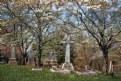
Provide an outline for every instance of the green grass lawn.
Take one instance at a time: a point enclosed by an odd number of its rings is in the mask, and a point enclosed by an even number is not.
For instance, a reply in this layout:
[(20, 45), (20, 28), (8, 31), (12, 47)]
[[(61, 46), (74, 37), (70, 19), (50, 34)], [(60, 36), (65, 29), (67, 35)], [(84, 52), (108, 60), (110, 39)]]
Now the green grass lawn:
[(97, 75), (99, 76), (94, 77), (86, 76), (82, 76), (75, 74), (70, 74), (64, 75), (66, 74), (52, 73), (48, 71), (50, 70), (44, 69), (42, 70), (44, 71), (31, 71), (31, 69), (27, 67), (23, 66), (19, 66), (5, 65), (0, 65), (0, 81), (121, 81), (121, 74), (114, 75), (116, 76), (112, 79), (111, 76)]

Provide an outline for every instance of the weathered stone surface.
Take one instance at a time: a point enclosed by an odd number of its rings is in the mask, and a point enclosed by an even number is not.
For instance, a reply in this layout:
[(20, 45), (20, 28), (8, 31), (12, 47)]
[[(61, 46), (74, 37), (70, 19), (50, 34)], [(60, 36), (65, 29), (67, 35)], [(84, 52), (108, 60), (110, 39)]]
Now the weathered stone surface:
[(11, 45), (11, 57), (9, 59), (9, 64), (17, 64), (15, 55), (16, 51), (15, 53), (15, 47), (12, 43)]
[(71, 71), (75, 70), (74, 69), (74, 68), (71, 62), (70, 61), (70, 47), (73, 42), (74, 44), (74, 41), (71, 41), (71, 39), (70, 34), (66, 34), (65, 39), (66, 40), (61, 42), (65, 44), (66, 44), (65, 58), (65, 62), (62, 66), (63, 69), (67, 69)]
[(32, 68), (32, 71), (42, 71), (42, 68)]
[(10, 58), (9, 60), (9, 64), (15, 64), (16, 65), (17, 64), (16, 59), (17, 58)]
[(72, 63), (64, 63), (62, 66), (63, 69), (67, 69), (71, 71), (74, 71), (74, 67), (73, 67)]
[(87, 76), (97, 76), (97, 73), (93, 71), (89, 71), (91, 70), (82, 72), (76, 71), (77, 74)]
[(51, 67), (50, 72), (56, 73), (69, 74), (70, 74), (70, 70), (59, 68), (56, 67), (58, 66), (52, 66), (52, 69)]
[(43, 64), (44, 67), (48, 67), (57, 66), (58, 65), (57, 60), (56, 54), (52, 52), (51, 52), (47, 54), (45, 60)]

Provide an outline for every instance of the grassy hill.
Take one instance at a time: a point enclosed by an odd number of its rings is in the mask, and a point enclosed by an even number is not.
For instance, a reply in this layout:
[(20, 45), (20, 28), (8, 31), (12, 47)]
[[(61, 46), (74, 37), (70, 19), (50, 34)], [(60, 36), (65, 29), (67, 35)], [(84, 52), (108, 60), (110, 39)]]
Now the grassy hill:
[(64, 75), (66, 74), (52, 73), (48, 71), (50, 70), (46, 69), (43, 69), (43, 71), (37, 71), (39, 72), (35, 71), (31, 71), (31, 69), (27, 67), (23, 66), (19, 66), (5, 65), (0, 65), (0, 81), (121, 81), (121, 74), (116, 75), (112, 80), (111, 76), (109, 76), (99, 75), (95, 77), (86, 76), (82, 76), (75, 74), (70, 74)]

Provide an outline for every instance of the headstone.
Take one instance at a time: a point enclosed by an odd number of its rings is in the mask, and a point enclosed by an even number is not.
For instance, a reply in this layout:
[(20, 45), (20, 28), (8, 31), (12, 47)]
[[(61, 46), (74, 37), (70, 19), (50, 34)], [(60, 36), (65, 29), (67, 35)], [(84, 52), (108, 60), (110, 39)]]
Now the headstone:
[(109, 66), (109, 72), (112, 72), (112, 61), (110, 61)]
[(46, 68), (47, 65), (48, 67), (57, 66), (58, 65), (56, 55), (54, 52), (51, 52), (47, 54), (45, 58), (45, 60), (43, 64)]
[(89, 70), (87, 71), (82, 72), (76, 71), (77, 74), (87, 76), (97, 76), (97, 73), (94, 71)]
[(70, 70), (61, 68), (59, 68), (56, 66), (52, 66), (52, 69), (51, 67), (50, 72), (55, 73), (59, 73), (66, 74), (70, 74)]
[(109, 71), (107, 72), (112, 73), (117, 70), (116, 65), (116, 61), (110, 61), (109, 67)]
[(27, 66), (34, 67), (35, 67), (35, 64), (33, 52), (32, 44), (31, 44), (28, 49), (27, 51), (28, 53), (28, 57)]
[(15, 47), (12, 43), (11, 46), (11, 57), (9, 59), (9, 64), (17, 64), (16, 60), (15, 51)]
[(62, 66), (63, 70), (64, 69), (72, 70), (73, 72), (74, 68), (72, 64), (71, 62), (70, 64), (70, 44), (75, 42), (71, 41), (71, 39), (69, 38), (71, 38), (69, 34), (65, 34), (67, 35), (65, 36), (66, 40), (61, 42), (66, 44), (65, 59), (65, 62)]

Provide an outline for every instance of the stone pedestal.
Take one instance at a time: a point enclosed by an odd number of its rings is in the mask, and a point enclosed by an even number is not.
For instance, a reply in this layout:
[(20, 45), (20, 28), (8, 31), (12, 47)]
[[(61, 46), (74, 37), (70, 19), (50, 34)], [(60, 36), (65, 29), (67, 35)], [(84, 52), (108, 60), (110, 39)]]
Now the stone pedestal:
[(10, 58), (9, 60), (9, 64), (17, 64), (16, 59), (17, 58)]
[(64, 63), (62, 66), (63, 69), (68, 69), (66, 70), (74, 71), (74, 67), (73, 67), (72, 63)]

